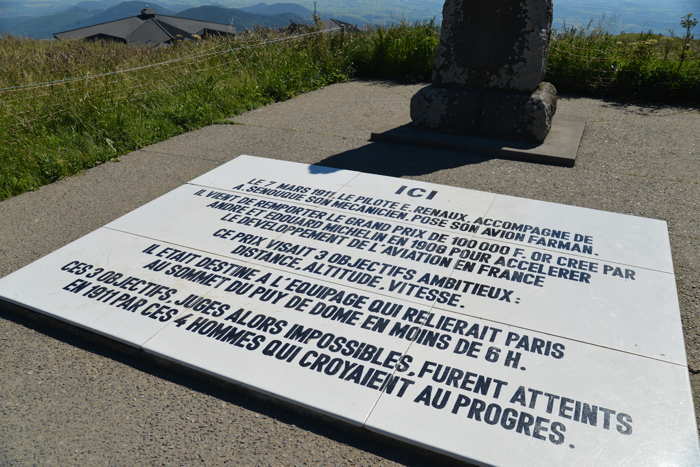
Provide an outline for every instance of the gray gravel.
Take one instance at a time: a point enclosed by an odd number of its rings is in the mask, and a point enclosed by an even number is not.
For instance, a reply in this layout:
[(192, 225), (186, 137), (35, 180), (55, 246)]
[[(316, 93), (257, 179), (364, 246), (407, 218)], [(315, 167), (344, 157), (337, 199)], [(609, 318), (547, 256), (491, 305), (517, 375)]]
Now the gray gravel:
[[(697, 279), (700, 268), (700, 236), (696, 231), (700, 208), (700, 111), (669, 107), (656, 108), (617, 104), (589, 98), (562, 98), (559, 112), (585, 118), (588, 122), (575, 168), (552, 167), (406, 146), (368, 143), (369, 132), (380, 132), (408, 123), (408, 101), (420, 86), (400, 86), (377, 83), (354, 82), (336, 85), (233, 118), (235, 124), (210, 126), (137, 151), (83, 173), (0, 203), (0, 276), (13, 271), (237, 155), (248, 154), (346, 168), (668, 220), (689, 364), (692, 370), (700, 370), (700, 292)], [(402, 446), (252, 397), (232, 387), (222, 387), (138, 360), (45, 325), (32, 323), (13, 313), (0, 311), (0, 465), (15, 464), (97, 465), (172, 464), (291, 464), (376, 465), (430, 463), (439, 460)], [(700, 415), (700, 374), (691, 370), (696, 412)]]

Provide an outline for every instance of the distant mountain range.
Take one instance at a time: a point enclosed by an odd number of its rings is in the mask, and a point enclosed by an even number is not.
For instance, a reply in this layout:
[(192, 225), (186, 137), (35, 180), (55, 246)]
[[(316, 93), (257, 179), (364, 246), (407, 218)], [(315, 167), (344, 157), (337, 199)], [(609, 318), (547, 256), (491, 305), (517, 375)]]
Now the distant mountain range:
[[(159, 4), (113, 0), (0, 0), (0, 34), (7, 33), (36, 37), (51, 37), (52, 33), (93, 23), (97, 20), (112, 20), (111, 14), (130, 16), (137, 14), (140, 7), (135, 5), (149, 5), (162, 14), (181, 14), (189, 10), (211, 21), (232, 23), (240, 29), (254, 24), (285, 26), (293, 14), (309, 22), (315, 0), (295, 0), (291, 3), (253, 3), (260, 0), (156, 0)], [(554, 0), (554, 18), (556, 26), (573, 25), (586, 25), (590, 21), (612, 32), (626, 31), (633, 32), (652, 30), (659, 33), (666, 33), (671, 30), (677, 35), (682, 33), (679, 23), (680, 17), (690, 12), (700, 16), (700, 0)], [(428, 20), (433, 18), (439, 21), (444, 0), (317, 0), (320, 16), (325, 19), (332, 17), (358, 25), (396, 23), (402, 21)], [(122, 5), (130, 5), (122, 12), (118, 12)], [(215, 20), (216, 14), (221, 14), (224, 18)]]
[(273, 4), (259, 3), (258, 4), (246, 7), (241, 7), (237, 9), (250, 13), (262, 15), (272, 15), (290, 13), (297, 15), (304, 18), (311, 18), (313, 11), (301, 5), (294, 3), (277, 3)]
[(300, 15), (295, 13), (283, 12), (270, 14), (266, 13), (251, 13), (247, 8), (238, 9), (213, 6), (204, 6), (187, 9), (174, 15), (198, 20), (215, 22), (227, 24), (231, 24), (238, 30), (245, 30), (258, 26), (276, 28), (287, 26), (290, 22), (299, 23), (310, 23), (312, 14), (310, 11), (306, 14)]
[(0, 34), (9, 34), (20, 36), (38, 38), (51, 38), (53, 33), (72, 28), (73, 26), (77, 27), (84, 21), (89, 19), (95, 12), (77, 7), (73, 7), (60, 12), (45, 16), (33, 17), (7, 18), (0, 23)]
[(257, 25), (274, 28), (284, 27), (292, 23), (310, 23), (312, 19), (312, 11), (302, 6), (291, 3), (268, 4), (262, 3), (239, 9), (208, 5), (176, 11), (170, 8), (151, 2), (134, 1), (118, 2), (107, 0), (105, 1), (82, 1), (64, 10), (47, 15), (34, 17), (24, 16), (0, 18), (0, 35), (12, 34), (11, 35), (36, 38), (52, 38), (54, 33), (138, 15), (142, 8), (153, 8), (158, 14), (176, 16), (234, 25), (237, 30), (247, 30)]
[(80, 26), (84, 26), (112, 21), (118, 19), (138, 15), (143, 8), (151, 8), (155, 10), (160, 14), (165, 15), (175, 15), (176, 12), (160, 5), (155, 3), (138, 1), (128, 1), (119, 3), (104, 10), (100, 9), (91, 11), (92, 15), (85, 19), (80, 21)]

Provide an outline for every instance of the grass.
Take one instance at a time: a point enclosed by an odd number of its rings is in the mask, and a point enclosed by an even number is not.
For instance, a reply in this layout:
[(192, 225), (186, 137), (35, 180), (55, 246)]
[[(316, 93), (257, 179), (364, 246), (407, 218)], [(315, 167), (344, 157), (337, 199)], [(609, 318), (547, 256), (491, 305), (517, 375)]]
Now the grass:
[(700, 41), (647, 33), (614, 35), (598, 29), (568, 28), (556, 33), (552, 41), (548, 61), (547, 80), (553, 82), (561, 91), (601, 97), (615, 98), (626, 101), (635, 100), (696, 105), (700, 103)]
[[(0, 92), (0, 199), (16, 195), (94, 166), (138, 148), (208, 124), (225, 122), (226, 118), (263, 105), (354, 77), (411, 82), (429, 81), (439, 31), (434, 23), (409, 24), (354, 33), (332, 33), (265, 45), (251, 46), (280, 36), (264, 30), (232, 40), (223, 38), (197, 42), (184, 42), (169, 48), (137, 48), (121, 44), (24, 40), (6, 37), (0, 39), (0, 88), (108, 72), (171, 60), (178, 60), (168, 64), (92, 79), (83, 79), (60, 85)], [(552, 41), (547, 76), (561, 91), (626, 99), (650, 99), (697, 104), (700, 99), (700, 41), (691, 41), (682, 61), (683, 39), (644, 34), (612, 35), (600, 31), (569, 28), (556, 34)]]
[[(350, 78), (351, 69), (347, 57), (341, 53), (343, 37), (338, 36), (318, 36), (314, 38), (240, 50), (102, 78), (74, 82), (70, 84), (10, 92), (0, 96), (0, 199), (18, 194), (94, 166), (138, 148), (251, 109)], [(205, 46), (210, 53), (243, 45), (241, 41), (216, 40), (202, 44), (182, 44), (171, 49), (136, 49), (121, 45), (45, 42), (5, 39), (0, 41), (0, 68), (13, 69), (2, 76), (1, 87), (40, 80), (60, 79), (65, 76), (102, 72), (202, 53)], [(261, 37), (248, 37), (245, 42), (260, 41)]]
[(430, 81), (432, 72), (432, 62), (434, 53), (439, 41), (439, 31), (434, 22), (412, 24), (401, 24), (387, 28), (379, 28), (364, 32), (360, 40), (353, 41), (347, 49), (357, 77), (373, 79), (390, 80), (401, 82), (425, 82)]

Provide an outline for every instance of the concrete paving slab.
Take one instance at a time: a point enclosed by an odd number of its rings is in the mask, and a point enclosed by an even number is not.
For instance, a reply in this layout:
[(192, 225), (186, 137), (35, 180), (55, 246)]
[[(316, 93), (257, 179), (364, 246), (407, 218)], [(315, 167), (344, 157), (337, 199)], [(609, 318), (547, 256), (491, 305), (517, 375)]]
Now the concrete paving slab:
[[(700, 184), (698, 178), (700, 111), (680, 108), (621, 105), (594, 99), (570, 97), (560, 99), (560, 111), (588, 121), (575, 168), (551, 167), (441, 151), (368, 143), (369, 135), (409, 123), (408, 100), (421, 87), (355, 82), (330, 86), (283, 103), (268, 106), (233, 119), (242, 125), (216, 125), (151, 146), (36, 191), (0, 202), (0, 275), (5, 275), (241, 153), (309, 163), (319, 163), (463, 187), (668, 220), (696, 414), (700, 414), (700, 344), (699, 331), (700, 289), (697, 284), (700, 246), (696, 220), (700, 217)], [(380, 465), (436, 463), (434, 459), (408, 449), (258, 400), (240, 391), (218, 387), (99, 347), (57, 329), (35, 324), (4, 312), (0, 314), (0, 347), (4, 350), (0, 365), (0, 464), (223, 464), (289, 464)]]
[(292, 160), (312, 160), (349, 149), (362, 146), (366, 139), (303, 131), (257, 126), (253, 124), (224, 124), (209, 126), (144, 148), (145, 151), (167, 154), (174, 154), (221, 162), (225, 162), (241, 154), (265, 155), (265, 157)]
[(382, 445), (368, 439), (362, 450), (352, 446), (353, 438), (340, 430), (251, 398), (244, 394), (181, 377), (159, 367), (140, 366), (138, 361), (124, 360), (117, 354), (104, 353), (98, 348), (81, 346), (82, 341), (66, 341), (67, 336), (55, 333), (46, 335), (17, 323), (3, 319), (0, 325), (3, 347), (11, 344), (13, 352), (3, 353), (3, 403), (0, 407), (0, 437), (3, 441), (0, 453), (0, 465), (44, 464), (67, 465), (153, 465), (157, 464), (218, 465), (230, 463), (238, 465), (284, 465), (304, 462), (314, 465), (396, 465), (391, 453), (399, 455), (398, 462), (407, 463), (409, 458), (391, 446), (380, 456)]
[(252, 111), (232, 119), (234, 122), (271, 128), (288, 129), (312, 133), (359, 138), (366, 141), (371, 132), (383, 132), (402, 125), (410, 121), (410, 112), (407, 104), (412, 96), (425, 85), (397, 86), (389, 83), (357, 81), (329, 87), (297, 97), (292, 101), (288, 101)]
[[(641, 107), (633, 105), (626, 105), (585, 98), (579, 98), (571, 100), (578, 115), (585, 115), (587, 119), (586, 144), (581, 147), (578, 164), (579, 168), (624, 173), (631, 175), (661, 177), (689, 183), (698, 183), (696, 175), (700, 170), (700, 134), (694, 130), (700, 123), (698, 110), (669, 107)], [(570, 99), (563, 99), (562, 106), (568, 105)]]
[[(587, 131), (590, 143), (581, 149), (579, 165), (583, 168), (593, 170), (608, 170), (640, 177), (666, 178), (673, 181), (697, 184), (699, 182), (691, 175), (700, 173), (699, 142), (693, 140), (692, 132), (687, 129), (688, 139), (679, 139), (673, 135), (679, 128), (664, 128), (650, 134), (625, 132), (619, 124), (594, 121), (589, 123)], [(665, 127), (671, 124), (663, 119), (658, 119), (657, 126)], [(644, 153), (655, 153), (655, 157), (645, 157)], [(631, 119), (639, 119), (637, 115)]]

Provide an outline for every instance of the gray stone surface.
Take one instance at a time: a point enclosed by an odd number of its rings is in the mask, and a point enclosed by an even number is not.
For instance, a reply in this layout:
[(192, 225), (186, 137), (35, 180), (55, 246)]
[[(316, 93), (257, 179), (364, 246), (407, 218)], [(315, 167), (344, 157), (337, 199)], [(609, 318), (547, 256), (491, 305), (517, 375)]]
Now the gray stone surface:
[(448, 133), (485, 136), (508, 139), (518, 141), (543, 142), (550, 131), (557, 104), (557, 92), (554, 86), (542, 81), (532, 93), (479, 90), (457, 87), (441, 87), (433, 84), (420, 90), (411, 100), (411, 117), (416, 126)]
[(449, 88), (430, 85), (422, 89), (412, 97), (410, 107), (411, 117), (416, 126), (443, 131), (447, 133), (474, 133), (478, 131), (480, 124), (481, 114), (483, 106), (482, 92), (464, 88)]
[(549, 133), (557, 106), (557, 90), (551, 83), (541, 82), (532, 94), (526, 95), (506, 93), (501, 99), (488, 99), (483, 108), (480, 127), (483, 134), (506, 138), (513, 137), (517, 140), (543, 142)]
[(419, 92), (411, 102), (411, 116), (417, 126), (450, 133), (498, 137), (518, 141), (543, 142), (549, 132), (556, 109), (557, 92), (553, 85), (542, 82), (545, 72), (553, 9), (551, 0), (445, 0), (440, 41), (434, 61), (433, 84)]
[[(336, 85), (236, 117), (237, 125), (215, 125), (127, 155), (41, 189), (0, 202), (0, 275), (5, 275), (79, 237), (240, 153), (327, 165), (667, 220), (668, 222), (696, 410), (700, 414), (700, 289), (697, 284), (700, 244), (696, 223), (700, 215), (700, 156), (700, 111), (674, 107), (646, 107), (616, 104), (595, 99), (563, 97), (559, 101), (560, 113), (584, 118), (587, 123), (575, 169), (538, 165), (421, 147), (366, 142), (370, 132), (381, 132), (410, 123), (408, 100), (423, 86), (395, 86), (378, 83), (353, 82)], [(222, 464), (260, 465), (301, 464), (363, 465), (430, 464), (433, 460), (376, 439), (352, 433), (309, 417), (253, 400), (242, 392), (219, 389), (109, 352), (0, 312), (0, 465), (49, 464), (63, 465)]]
[(433, 83), (438, 86), (456, 85), (471, 88), (496, 88), (532, 92), (544, 78), (546, 53), (551, 29), (553, 7), (551, 0), (446, 0), (443, 9), (443, 18), (440, 43), (436, 54)]

